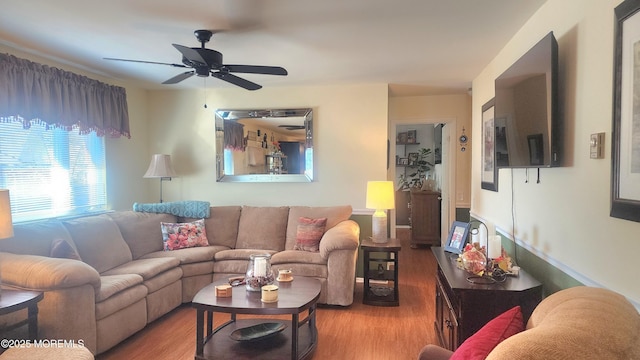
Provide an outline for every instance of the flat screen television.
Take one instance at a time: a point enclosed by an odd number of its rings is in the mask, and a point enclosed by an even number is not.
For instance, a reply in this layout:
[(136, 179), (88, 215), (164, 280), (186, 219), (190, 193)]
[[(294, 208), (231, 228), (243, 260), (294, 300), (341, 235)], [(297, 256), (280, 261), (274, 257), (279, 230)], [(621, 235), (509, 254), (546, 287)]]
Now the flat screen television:
[(558, 116), (558, 46), (554, 34), (550, 32), (522, 56), (495, 80), (495, 146), (496, 164), (498, 168), (535, 168), (561, 166), (560, 120)]

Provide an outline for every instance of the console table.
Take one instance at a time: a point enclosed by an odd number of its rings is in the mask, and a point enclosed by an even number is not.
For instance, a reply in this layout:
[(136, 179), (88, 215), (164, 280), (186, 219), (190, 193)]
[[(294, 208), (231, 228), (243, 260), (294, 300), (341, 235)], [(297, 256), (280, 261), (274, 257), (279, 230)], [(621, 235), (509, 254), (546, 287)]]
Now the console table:
[(452, 254), (444, 251), (443, 247), (431, 247), (437, 262), (435, 306), (436, 310), (434, 327), (439, 338), (441, 346), (453, 351), (465, 340), (476, 332), (489, 321), (504, 312), (518, 305), (521, 307), (525, 324), (535, 308), (542, 299), (542, 284), (524, 271), (520, 269), (518, 277), (507, 277), (506, 281), (489, 284), (474, 284), (468, 281), (469, 273), (457, 267), (457, 254)]

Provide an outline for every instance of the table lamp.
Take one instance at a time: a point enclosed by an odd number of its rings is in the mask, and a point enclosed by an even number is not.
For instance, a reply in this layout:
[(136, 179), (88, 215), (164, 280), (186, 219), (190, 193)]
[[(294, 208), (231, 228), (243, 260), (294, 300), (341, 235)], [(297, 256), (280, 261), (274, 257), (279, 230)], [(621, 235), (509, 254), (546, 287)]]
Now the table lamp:
[(387, 226), (387, 215), (386, 210), (390, 209), (394, 209), (395, 205), (393, 181), (369, 181), (367, 184), (366, 207), (370, 209), (376, 209), (372, 217), (372, 241), (376, 243), (385, 243), (388, 241)]
[[(13, 237), (14, 235), (12, 223), (12, 219), (10, 201), (9, 190), (4, 189), (0, 189), (0, 239), (5, 239)], [(0, 279), (0, 287), (1, 285), (1, 277)], [(0, 289), (0, 297), (1, 295), (1, 287)]]
[(146, 178), (160, 178), (160, 203), (163, 203), (162, 196), (162, 183), (165, 179), (171, 181), (171, 178), (177, 176), (171, 165), (170, 155), (164, 154), (154, 154), (152, 158), (149, 166), (146, 172), (143, 177)]

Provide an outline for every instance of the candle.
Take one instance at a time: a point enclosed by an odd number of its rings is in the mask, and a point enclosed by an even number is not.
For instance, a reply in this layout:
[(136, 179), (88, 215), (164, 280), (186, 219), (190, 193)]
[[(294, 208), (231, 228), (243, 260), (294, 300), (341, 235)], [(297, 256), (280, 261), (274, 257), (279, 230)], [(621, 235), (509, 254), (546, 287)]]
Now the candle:
[(255, 265), (254, 271), (254, 275), (257, 276), (265, 276), (266, 274), (266, 260), (265, 258), (257, 257), (254, 261), (254, 267)]
[(478, 229), (473, 229), (475, 230), (472, 230), (471, 240), (471, 244), (480, 243), (479, 238), (479, 233)]
[(488, 236), (486, 228), (483, 226), (481, 226), (477, 229), (479, 229), (479, 241), (480, 247), (485, 247), (486, 249), (487, 241), (487, 236)]
[(266, 285), (261, 288), (261, 296), (262, 294), (261, 300), (264, 302), (274, 302), (278, 300), (278, 286), (274, 285)]
[(495, 235), (495, 224), (491, 223), (493, 222), (486, 221), (487, 232), (488, 236), (492, 236)]
[(488, 251), (489, 258), (494, 259), (495, 259), (501, 256), (502, 250), (501, 243), (501, 239), (500, 235), (490, 235), (488, 239), (489, 244)]

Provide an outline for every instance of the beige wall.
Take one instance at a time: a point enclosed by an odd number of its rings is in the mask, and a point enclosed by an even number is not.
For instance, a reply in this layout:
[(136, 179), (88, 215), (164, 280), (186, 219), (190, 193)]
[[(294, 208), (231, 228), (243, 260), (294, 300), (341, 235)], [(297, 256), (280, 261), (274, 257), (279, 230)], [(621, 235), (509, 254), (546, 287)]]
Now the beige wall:
[[(565, 155), (568, 163), (562, 168), (541, 169), (541, 184), (536, 184), (536, 170), (529, 171), (529, 182), (525, 184), (526, 174), (525, 169), (502, 169), (499, 173), (499, 193), (480, 189), (480, 158), (474, 157), (472, 173), (472, 213), (495, 224), (508, 235), (513, 231), (511, 215), (515, 213), (515, 237), (523, 246), (587, 284), (598, 285), (620, 292), (636, 303), (640, 303), (640, 287), (634, 270), (640, 248), (640, 223), (609, 217), (611, 174), (612, 86), (614, 38), (614, 8), (622, 1), (616, 0), (585, 1), (581, 0), (549, 0), (512, 39), (493, 61), (473, 81), (473, 138), (480, 139), (481, 106), (494, 96), (493, 80), (547, 33), (553, 30), (559, 44), (560, 78), (560, 109), (565, 121)], [(605, 159), (593, 160), (589, 158), (589, 135), (597, 132), (606, 132)], [(480, 141), (471, 143), (475, 154), (480, 154)]]
[[(389, 121), (392, 129), (401, 124), (455, 122), (455, 129), (452, 141), (458, 142), (458, 138), (462, 133), (462, 129), (465, 128), (465, 134), (470, 137), (469, 144), (473, 142), (471, 136), (471, 97), (465, 94), (459, 95), (420, 96), (398, 97), (389, 98)], [(451, 161), (455, 164), (456, 188), (451, 190), (451, 195), (454, 199), (453, 203), (459, 208), (470, 208), (471, 190), (471, 164), (472, 154), (471, 147), (467, 145), (467, 151), (461, 153), (460, 146), (456, 146), (457, 151), (451, 155)], [(393, 159), (394, 154), (390, 154)]]
[[(253, 205), (325, 205), (350, 204), (356, 210), (365, 208), (366, 181), (371, 180), (384, 180), (386, 176), (386, 154), (388, 98), (386, 84), (305, 87), (267, 88), (252, 92), (241, 89), (231, 89), (199, 91), (154, 91), (150, 93), (148, 134), (150, 141), (150, 153), (171, 153), (175, 169), (180, 177), (164, 183), (163, 192), (165, 201), (186, 200), (204, 200), (216, 205), (242, 204)], [(216, 183), (215, 178), (214, 111), (218, 108), (279, 108), (284, 107), (310, 107), (314, 109), (314, 123), (315, 181), (311, 183)], [(149, 184), (154, 190), (151, 199), (157, 199), (158, 189), (157, 180)], [(206, 96), (207, 108), (202, 107)]]

